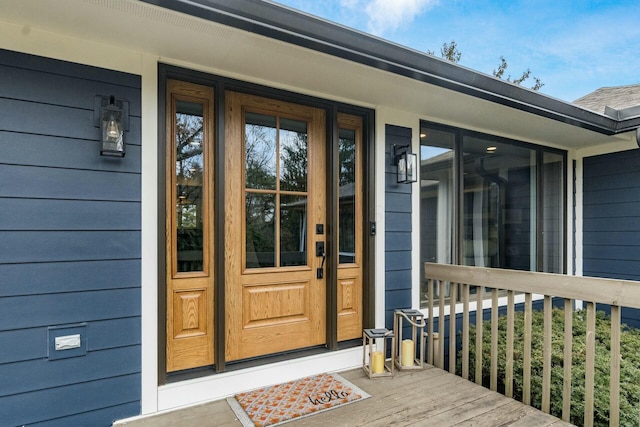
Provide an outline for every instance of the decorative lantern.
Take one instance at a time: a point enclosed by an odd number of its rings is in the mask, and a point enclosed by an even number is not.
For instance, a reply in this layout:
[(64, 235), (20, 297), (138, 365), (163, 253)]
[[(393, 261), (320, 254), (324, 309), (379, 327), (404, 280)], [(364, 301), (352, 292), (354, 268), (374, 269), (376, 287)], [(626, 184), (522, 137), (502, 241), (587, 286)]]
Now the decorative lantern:
[(409, 152), (410, 145), (401, 146), (393, 145), (393, 156), (394, 162), (397, 168), (397, 183), (412, 183), (417, 182), (417, 155)]
[[(387, 352), (387, 348), (393, 349), (395, 345), (394, 333), (385, 328), (378, 329), (363, 329), (363, 369), (370, 379), (375, 378), (393, 376), (394, 372), (393, 355), (390, 360), (386, 358)], [(390, 347), (387, 346), (387, 340), (391, 340)]]
[[(424, 369), (425, 340), (425, 335), (424, 328), (426, 324), (424, 316), (420, 311), (411, 309), (401, 309), (394, 312), (394, 335), (397, 339), (394, 349), (394, 363), (399, 370)], [(402, 333), (404, 320), (411, 325), (411, 338), (403, 339)], [(416, 356), (419, 347), (419, 354), (416, 358)]]
[(96, 96), (94, 115), (94, 124), (101, 129), (100, 138), (101, 148), (100, 153), (103, 156), (120, 157), (125, 157), (125, 133), (128, 128), (128, 102), (120, 99), (116, 100), (113, 96), (106, 97), (102, 96)]

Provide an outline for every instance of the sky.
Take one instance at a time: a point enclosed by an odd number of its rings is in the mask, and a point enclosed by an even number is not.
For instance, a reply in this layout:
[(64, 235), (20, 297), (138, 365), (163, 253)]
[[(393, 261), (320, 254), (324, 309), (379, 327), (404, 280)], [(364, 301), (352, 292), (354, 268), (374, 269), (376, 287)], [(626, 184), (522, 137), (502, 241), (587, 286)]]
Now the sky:
[[(640, 0), (515, 0), (509, 1), (487, 0), (277, 0), (278, 3), (382, 38), (423, 52), (432, 51), (439, 57), (442, 44), (455, 41), (462, 55), (459, 64), (490, 75), (498, 66), (502, 55), (509, 65), (503, 77), (517, 78), (527, 69), (544, 84), (540, 92), (558, 99), (571, 102), (601, 87), (640, 84)], [(534, 86), (533, 78), (521, 84), (526, 87)]]

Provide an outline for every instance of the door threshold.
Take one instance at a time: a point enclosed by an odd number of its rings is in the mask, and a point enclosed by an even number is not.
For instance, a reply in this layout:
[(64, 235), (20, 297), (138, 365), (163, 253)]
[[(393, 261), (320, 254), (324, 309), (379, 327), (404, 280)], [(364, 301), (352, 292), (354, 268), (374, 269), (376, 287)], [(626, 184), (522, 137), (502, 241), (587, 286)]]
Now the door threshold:
[(174, 382), (158, 387), (158, 411), (173, 409), (225, 398), (241, 392), (297, 379), (307, 376), (356, 368), (362, 365), (362, 346), (335, 351), (326, 350), (316, 354), (265, 363), (262, 359), (262, 364), (235, 370)]

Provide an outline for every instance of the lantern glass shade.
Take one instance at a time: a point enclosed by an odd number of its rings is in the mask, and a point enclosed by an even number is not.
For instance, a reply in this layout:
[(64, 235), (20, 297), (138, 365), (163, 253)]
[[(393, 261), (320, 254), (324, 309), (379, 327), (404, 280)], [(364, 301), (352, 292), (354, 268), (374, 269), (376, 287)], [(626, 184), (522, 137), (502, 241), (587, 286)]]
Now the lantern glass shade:
[(415, 154), (405, 152), (397, 156), (397, 183), (412, 183), (417, 181), (417, 155)]
[(101, 155), (106, 156), (124, 157), (125, 153), (125, 144), (124, 119), (124, 115), (122, 110), (111, 104), (103, 108), (101, 116)]

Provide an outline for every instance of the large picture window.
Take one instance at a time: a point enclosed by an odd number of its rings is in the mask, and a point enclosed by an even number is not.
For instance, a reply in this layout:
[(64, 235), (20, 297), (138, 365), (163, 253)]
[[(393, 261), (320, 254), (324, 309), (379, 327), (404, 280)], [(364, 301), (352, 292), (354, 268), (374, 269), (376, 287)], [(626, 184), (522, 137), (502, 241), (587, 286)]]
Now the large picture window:
[[(565, 225), (566, 153), (562, 151), (485, 134), (423, 122), (420, 131), (421, 195), (421, 260), (430, 262), (557, 273), (564, 273)], [(422, 306), (426, 303), (426, 292), (422, 292)]]

